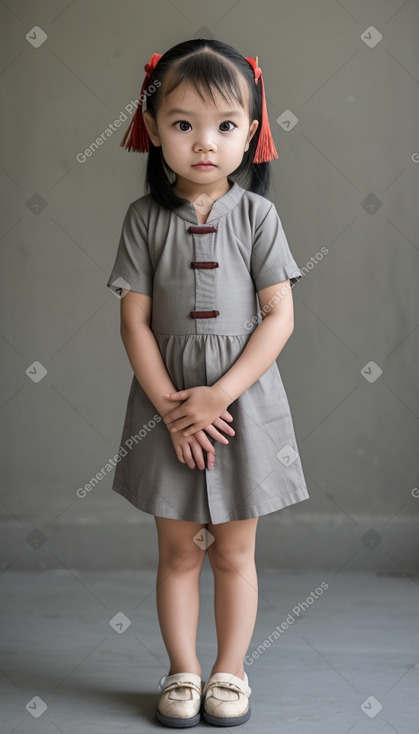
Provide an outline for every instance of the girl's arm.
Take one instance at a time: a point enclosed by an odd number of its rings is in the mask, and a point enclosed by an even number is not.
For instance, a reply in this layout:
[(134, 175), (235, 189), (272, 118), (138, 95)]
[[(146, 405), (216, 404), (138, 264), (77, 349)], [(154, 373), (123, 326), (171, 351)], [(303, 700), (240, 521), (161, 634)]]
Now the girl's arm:
[[(226, 408), (265, 373), (273, 364), (294, 330), (294, 318), (292, 292), (289, 279), (262, 289), (258, 293), (262, 314), (262, 321), (253, 332), (240, 356), (228, 371), (210, 387), (205, 386), (186, 389), (173, 393), (170, 399), (176, 401), (176, 407), (164, 416), (164, 420), (170, 431), (176, 430), (187, 436), (197, 431), (209, 422), (213, 413), (219, 414), (220, 409)], [(184, 400), (180, 407), (177, 401)]]
[[(148, 397), (162, 417), (173, 407), (173, 402), (164, 397), (165, 392), (175, 392), (175, 387), (166, 369), (156, 340), (150, 326), (152, 297), (132, 291), (128, 291), (121, 299), (121, 310), (120, 333), (129, 360), (136, 377)], [(233, 436), (235, 431), (217, 415), (216, 426), (204, 426), (208, 433), (215, 439), (223, 443), (229, 442), (217, 429), (218, 428)], [(207, 437), (204, 434), (196, 438), (206, 451), (213, 451), (213, 446)], [(180, 406), (182, 402), (180, 398), (175, 404)], [(229, 413), (226, 417), (231, 418)]]
[[(212, 386), (224, 393), (228, 405), (236, 399), (268, 370), (275, 361), (290, 337), (294, 328), (294, 313), (292, 292), (289, 279), (263, 289), (258, 292), (259, 301), (262, 313), (262, 321), (254, 331), (241, 355), (230, 369)], [(286, 295), (280, 295), (278, 303), (274, 302), (280, 292)]]

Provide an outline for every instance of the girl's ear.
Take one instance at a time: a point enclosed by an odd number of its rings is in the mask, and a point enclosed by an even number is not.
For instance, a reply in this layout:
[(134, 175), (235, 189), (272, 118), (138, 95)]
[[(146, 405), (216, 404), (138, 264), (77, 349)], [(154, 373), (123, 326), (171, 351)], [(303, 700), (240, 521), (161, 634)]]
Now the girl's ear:
[(154, 146), (159, 147), (161, 144), (156, 124), (154, 120), (149, 111), (146, 110), (143, 114), (143, 118), (146, 129), (149, 136)]
[(257, 129), (259, 124), (259, 120), (253, 120), (249, 128), (249, 131), (246, 143), (245, 150), (246, 152), (249, 148), (249, 144)]

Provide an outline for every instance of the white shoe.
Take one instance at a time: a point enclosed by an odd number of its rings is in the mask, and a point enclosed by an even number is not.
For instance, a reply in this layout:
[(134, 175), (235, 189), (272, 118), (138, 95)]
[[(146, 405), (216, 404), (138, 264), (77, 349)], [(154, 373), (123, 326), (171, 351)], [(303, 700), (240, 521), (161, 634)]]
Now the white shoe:
[(250, 718), (251, 714), (249, 699), (251, 692), (246, 672), (244, 672), (244, 680), (230, 673), (218, 672), (210, 676), (204, 687), (203, 693), (204, 697), (204, 701), (203, 718), (209, 723), (221, 726), (232, 726), (241, 724), (245, 722)]
[(160, 682), (159, 687), (162, 692), (160, 696), (156, 713), (156, 717), (159, 721), (167, 726), (182, 728), (194, 726), (199, 723), (201, 718), (200, 711), (202, 703), (203, 684), (199, 675), (190, 673), (176, 673), (171, 675), (163, 676)]

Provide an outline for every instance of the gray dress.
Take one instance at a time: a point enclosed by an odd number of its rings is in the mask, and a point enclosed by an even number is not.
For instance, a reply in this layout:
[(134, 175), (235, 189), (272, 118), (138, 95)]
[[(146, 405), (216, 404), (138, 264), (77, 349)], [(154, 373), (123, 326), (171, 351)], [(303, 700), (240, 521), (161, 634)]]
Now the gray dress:
[[(230, 181), (231, 189), (214, 202), (205, 225), (199, 224), (194, 206), (190, 201), (173, 210), (162, 207), (148, 194), (130, 203), (125, 216), (115, 262), (106, 285), (120, 298), (123, 288), (152, 296), (151, 327), (168, 373), (177, 390), (215, 383), (236, 362), (261, 319), (257, 291), (288, 279), (294, 284), (302, 275), (292, 255), (276, 207), (269, 200)], [(214, 524), (257, 517), (309, 498), (295, 436), (290, 409), (278, 367), (276, 361), (264, 374), (227, 408), (233, 417), (232, 426), (236, 432), (227, 446), (209, 437), (215, 448), (215, 467), (211, 470), (191, 469), (177, 459), (168, 429), (134, 375), (131, 385), (112, 489), (142, 511), (162, 517)]]

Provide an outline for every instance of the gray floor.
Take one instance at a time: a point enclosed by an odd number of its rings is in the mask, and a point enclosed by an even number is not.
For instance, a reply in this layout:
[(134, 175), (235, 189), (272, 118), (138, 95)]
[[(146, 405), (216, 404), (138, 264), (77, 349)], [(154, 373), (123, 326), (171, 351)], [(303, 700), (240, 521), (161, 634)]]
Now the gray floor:
[[(252, 716), (246, 724), (223, 730), (292, 734), (371, 734), (415, 734), (419, 733), (418, 678), (419, 643), (418, 624), (419, 580), (413, 577), (327, 571), (259, 573), (259, 603), (258, 616), (246, 667), (250, 685)], [(178, 731), (160, 725), (154, 718), (160, 677), (168, 671), (168, 660), (158, 625), (155, 603), (155, 574), (151, 572), (85, 572), (58, 570), (35, 572), (5, 571), (1, 574), (1, 619), (2, 639), (1, 663), (2, 697), (1, 733), (86, 734), (146, 733), (157, 730)], [(216, 639), (213, 612), (213, 577), (206, 557), (201, 579), (201, 606), (198, 639), (198, 654), (205, 681), (216, 654)], [(219, 729), (203, 722), (192, 731)], [(323, 594), (315, 591), (323, 581)]]

